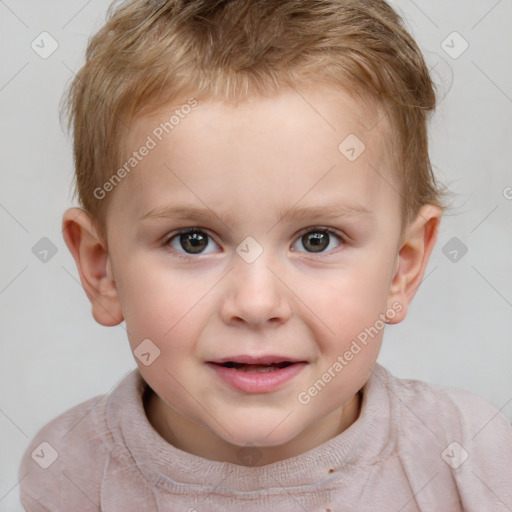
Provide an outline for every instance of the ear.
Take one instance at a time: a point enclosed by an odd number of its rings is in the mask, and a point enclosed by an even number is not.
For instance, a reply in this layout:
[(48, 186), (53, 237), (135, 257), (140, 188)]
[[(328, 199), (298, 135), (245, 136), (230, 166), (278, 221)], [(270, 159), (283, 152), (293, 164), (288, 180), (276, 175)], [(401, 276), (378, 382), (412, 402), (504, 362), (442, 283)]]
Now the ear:
[(93, 220), (85, 210), (78, 208), (70, 208), (63, 214), (62, 231), (65, 242), (75, 261), (83, 288), (91, 303), (93, 317), (100, 324), (106, 326), (114, 326), (123, 321), (123, 315), (106, 245), (99, 237)]
[(424, 205), (420, 209), (415, 219), (405, 230), (401, 240), (396, 262), (395, 271), (390, 288), (388, 300), (388, 308), (396, 312), (394, 318), (388, 318), (387, 322), (392, 324), (401, 322), (406, 316), (408, 307), (421, 283), (430, 255), (435, 244), (442, 215), (442, 209), (432, 205)]

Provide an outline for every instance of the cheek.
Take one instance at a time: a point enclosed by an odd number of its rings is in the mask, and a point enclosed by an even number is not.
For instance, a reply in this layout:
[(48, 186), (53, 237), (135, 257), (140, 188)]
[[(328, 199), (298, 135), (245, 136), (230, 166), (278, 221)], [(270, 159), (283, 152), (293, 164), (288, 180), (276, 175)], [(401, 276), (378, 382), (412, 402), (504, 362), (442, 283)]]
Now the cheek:
[(201, 300), (205, 293), (204, 287), (196, 280), (186, 279), (183, 274), (167, 271), (155, 265), (149, 265), (138, 261), (123, 268), (122, 276), (118, 290), (125, 320), (132, 348), (142, 340), (148, 338), (163, 346), (167, 345), (171, 339), (183, 336), (183, 330), (189, 331), (194, 324), (189, 319), (201, 311)]
[(388, 269), (378, 265), (378, 262), (367, 261), (345, 268), (338, 269), (313, 282), (309, 281), (302, 287), (298, 288), (298, 295), (305, 298), (304, 302), (326, 323), (344, 324), (348, 321), (353, 323), (377, 316), (385, 311), (389, 289), (389, 274)]
[[(330, 361), (350, 350), (355, 339), (364, 349), (364, 357), (356, 356), (358, 363), (351, 364), (351, 371), (360, 364), (365, 365), (364, 359), (373, 358), (378, 351), (384, 327), (382, 316), (386, 311), (389, 286), (389, 272), (380, 261), (359, 259), (352, 265), (338, 269), (312, 281), (308, 280), (297, 291), (298, 295), (304, 298), (304, 302), (310, 309), (304, 309), (304, 318), (310, 318), (309, 327), (316, 339), (321, 351)], [(352, 351), (358, 351), (357, 345)]]

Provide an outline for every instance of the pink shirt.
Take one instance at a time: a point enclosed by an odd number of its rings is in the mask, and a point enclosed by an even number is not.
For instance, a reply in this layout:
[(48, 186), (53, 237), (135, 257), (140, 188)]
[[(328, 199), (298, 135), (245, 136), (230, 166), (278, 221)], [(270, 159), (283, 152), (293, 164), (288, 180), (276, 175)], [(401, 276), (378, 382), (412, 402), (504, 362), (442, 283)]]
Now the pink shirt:
[(92, 399), (69, 410), (44, 427), (27, 449), (20, 468), (20, 489), (22, 503), (28, 512), (60, 511), (65, 512), (153, 512), (157, 511), (204, 512), (238, 511), (249, 512), (335, 512), (414, 512), (495, 512), (512, 510), (512, 428), (504, 416), (479, 396), (464, 391), (441, 388), (418, 381), (396, 379), (378, 364), (364, 388), (361, 414), (357, 421), (343, 433), (304, 454), (272, 464), (258, 467), (211, 461), (177, 449), (160, 437), (145, 417), (142, 395), (147, 387), (137, 370), (133, 371), (108, 395)]

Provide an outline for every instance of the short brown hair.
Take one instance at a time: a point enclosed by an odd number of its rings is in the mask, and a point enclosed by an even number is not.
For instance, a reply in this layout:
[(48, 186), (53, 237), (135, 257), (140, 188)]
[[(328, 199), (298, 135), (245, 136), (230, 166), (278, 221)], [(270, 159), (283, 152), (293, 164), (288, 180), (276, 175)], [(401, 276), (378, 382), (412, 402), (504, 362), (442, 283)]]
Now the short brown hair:
[(96, 198), (94, 191), (109, 179), (121, 163), (121, 135), (136, 117), (187, 95), (202, 98), (214, 97), (229, 102), (238, 102), (255, 93), (268, 94), (288, 86), (322, 83), (343, 87), (347, 91), (371, 100), (389, 114), (390, 135), (400, 174), (403, 222), (412, 220), (423, 203), (441, 206), (441, 192), (435, 181), (428, 152), (427, 121), (436, 104), (434, 86), (420, 50), (395, 11), (383, 0), (130, 0), (109, 10), (107, 22), (89, 42), (85, 63), (71, 84), (64, 105), (68, 115), (68, 126), (73, 128), (76, 175), (75, 192), (81, 206), (91, 214), (103, 237), (107, 201)]

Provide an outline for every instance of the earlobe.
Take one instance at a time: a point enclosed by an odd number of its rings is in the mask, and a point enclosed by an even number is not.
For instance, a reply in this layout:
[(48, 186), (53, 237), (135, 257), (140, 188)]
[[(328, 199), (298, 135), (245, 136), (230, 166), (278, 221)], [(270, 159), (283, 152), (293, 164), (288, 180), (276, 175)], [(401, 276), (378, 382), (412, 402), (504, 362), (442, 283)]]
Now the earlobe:
[(390, 288), (390, 292), (388, 300), (388, 308), (401, 309), (388, 323), (399, 323), (404, 319), (407, 313), (408, 307), (421, 283), (433, 248), (435, 244), (442, 215), (441, 208), (431, 205), (424, 205), (420, 209), (415, 219), (407, 228), (402, 239), (397, 258), (396, 270)]
[(75, 261), (83, 288), (91, 303), (93, 316), (98, 323), (107, 326), (114, 326), (123, 321), (122, 310), (107, 248), (105, 244), (98, 235), (97, 230), (91, 217), (85, 210), (78, 208), (71, 208), (66, 211), (63, 217), (62, 231), (65, 242)]

